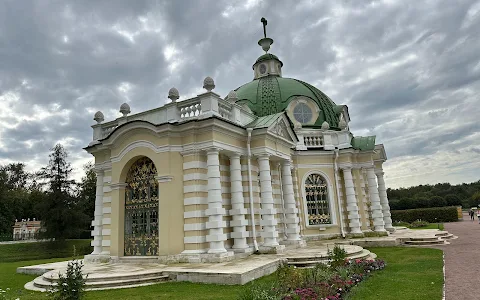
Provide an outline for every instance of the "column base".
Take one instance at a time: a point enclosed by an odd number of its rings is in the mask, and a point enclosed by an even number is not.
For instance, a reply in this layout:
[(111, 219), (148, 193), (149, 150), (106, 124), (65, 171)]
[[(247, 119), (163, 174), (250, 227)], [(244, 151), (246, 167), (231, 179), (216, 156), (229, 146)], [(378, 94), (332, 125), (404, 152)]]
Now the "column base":
[(231, 251), (232, 249), (234, 253), (239, 253), (244, 254), (242, 253), (252, 254), (254, 252), (254, 248), (250, 247), (245, 247), (247, 248), (232, 248)]
[(295, 248), (302, 248), (306, 247), (307, 244), (305, 240), (300, 239), (298, 240), (284, 240), (280, 241), (281, 246), (282, 245), (295, 246)]
[(87, 263), (108, 263), (112, 260), (110, 255), (102, 254), (91, 254), (89, 255), (85, 255), (84, 258), (84, 262)]
[(391, 233), (395, 232), (397, 230), (393, 227), (385, 227), (386, 230)]
[(283, 253), (285, 250), (285, 245), (267, 246), (261, 245), (263, 246), (259, 246), (259, 252), (263, 254), (276, 254)]

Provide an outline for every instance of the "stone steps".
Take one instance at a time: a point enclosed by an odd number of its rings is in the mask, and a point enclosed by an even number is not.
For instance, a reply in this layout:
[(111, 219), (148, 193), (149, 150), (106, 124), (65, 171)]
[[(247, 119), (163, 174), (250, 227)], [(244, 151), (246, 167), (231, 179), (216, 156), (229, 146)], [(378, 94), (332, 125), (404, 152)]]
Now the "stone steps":
[(432, 239), (428, 238), (424, 239), (418, 239), (418, 238), (415, 240), (404, 241), (406, 245), (442, 245), (446, 243), (445, 241), (439, 238)]
[[(329, 260), (329, 256), (312, 256), (308, 257), (291, 257), (287, 258), (287, 264), (299, 268), (304, 268), (313, 267), (317, 264), (322, 263), (326, 264)], [(349, 253), (346, 258), (353, 259), (372, 259), (377, 258), (375, 254), (370, 252), (368, 249), (362, 249), (353, 253)]]
[[(93, 277), (91, 278), (87, 277), (85, 284), (85, 290), (99, 290), (121, 288), (125, 288), (149, 285), (167, 281), (169, 280), (169, 276), (165, 275), (161, 272), (153, 272), (155, 273), (141, 274), (136, 273), (134, 274), (130, 274), (113, 276)], [(48, 272), (41, 276), (34, 279), (31, 286), (36, 290), (45, 291), (57, 285), (58, 280), (58, 276), (52, 276), (52, 273)]]

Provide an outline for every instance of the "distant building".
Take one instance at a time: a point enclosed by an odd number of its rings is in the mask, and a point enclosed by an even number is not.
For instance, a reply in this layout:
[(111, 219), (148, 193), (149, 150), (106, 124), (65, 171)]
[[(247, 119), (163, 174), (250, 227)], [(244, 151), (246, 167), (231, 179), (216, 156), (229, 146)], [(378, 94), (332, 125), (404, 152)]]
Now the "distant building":
[(23, 219), (20, 221), (16, 220), (14, 225), (13, 228), (13, 240), (29, 240), (36, 239), (38, 238), (38, 234), (41, 229), (41, 221), (37, 220), (36, 221), (34, 217), (33, 220), (27, 219)]

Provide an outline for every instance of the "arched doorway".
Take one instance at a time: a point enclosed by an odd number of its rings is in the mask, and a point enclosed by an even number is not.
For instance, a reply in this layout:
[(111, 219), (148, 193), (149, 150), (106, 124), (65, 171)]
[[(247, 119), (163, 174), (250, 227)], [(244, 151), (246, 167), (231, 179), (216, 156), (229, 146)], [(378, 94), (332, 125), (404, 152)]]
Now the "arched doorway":
[(130, 168), (127, 174), (126, 180), (125, 199), (125, 220), (124, 243), (124, 256), (156, 256), (158, 253), (159, 240), (158, 229), (158, 183), (156, 178), (157, 172), (156, 168), (152, 160), (146, 157), (142, 157), (136, 161)]

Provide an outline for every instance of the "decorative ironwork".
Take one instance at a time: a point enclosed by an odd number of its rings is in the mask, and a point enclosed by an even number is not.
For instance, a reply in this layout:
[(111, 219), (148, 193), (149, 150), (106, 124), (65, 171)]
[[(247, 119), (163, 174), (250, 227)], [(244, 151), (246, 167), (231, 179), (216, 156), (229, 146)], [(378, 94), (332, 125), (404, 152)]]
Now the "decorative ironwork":
[(155, 177), (157, 175), (157, 171), (153, 161), (146, 157), (143, 157), (136, 161), (129, 170), (126, 181), (127, 186), (125, 192), (125, 220), (124, 253), (125, 256), (156, 256), (158, 253), (159, 240), (158, 229), (158, 182)]
[(305, 183), (305, 187), (306, 199), (308, 218), (309, 225), (332, 224), (328, 196), (328, 188), (326, 180), (322, 176), (318, 174), (312, 174), (307, 177)]

